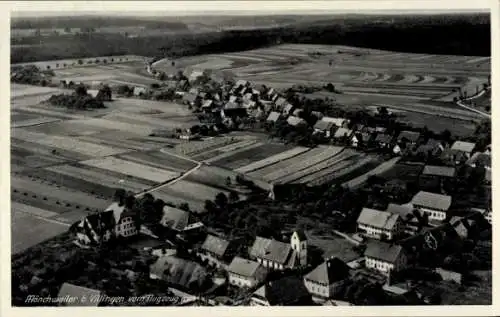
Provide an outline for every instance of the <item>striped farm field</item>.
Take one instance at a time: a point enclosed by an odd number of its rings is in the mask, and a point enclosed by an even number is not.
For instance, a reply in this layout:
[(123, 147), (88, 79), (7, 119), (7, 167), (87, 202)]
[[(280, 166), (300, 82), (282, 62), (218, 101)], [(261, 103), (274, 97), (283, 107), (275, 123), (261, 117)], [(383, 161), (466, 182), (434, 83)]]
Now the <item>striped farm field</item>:
[[(202, 165), (200, 168), (195, 170), (188, 175), (184, 180), (201, 184), (215, 188), (225, 191), (235, 191), (245, 195), (249, 190), (244, 187), (239, 186), (236, 180), (236, 176), (239, 174), (234, 171), (216, 166), (210, 165)], [(230, 181), (228, 184), (228, 177)]]
[(343, 184), (346, 186), (351, 188), (356, 187), (364, 183), (370, 176), (382, 174), (394, 167), (400, 159), (400, 157), (396, 157), (382, 163), (372, 170), (364, 174), (345, 183)]
[(197, 165), (193, 161), (187, 160), (177, 156), (172, 155), (162, 151), (156, 150), (145, 152), (139, 151), (121, 155), (117, 156), (123, 159), (129, 161), (162, 169), (177, 172), (184, 172), (191, 169)]
[(325, 175), (317, 178), (307, 183), (308, 186), (316, 186), (331, 182), (335, 180), (335, 182), (346, 177), (351, 177), (352, 173), (363, 173), (362, 169), (366, 166), (371, 169), (371, 164), (373, 164), (374, 160), (372, 157), (366, 156), (366, 157), (349, 162), (350, 163), (342, 168), (341, 169), (339, 165), (334, 172)]
[(179, 176), (179, 173), (165, 170), (132, 162), (109, 156), (105, 158), (99, 159), (94, 159), (80, 162), (80, 164), (91, 166), (132, 176), (149, 180), (155, 182), (162, 183), (170, 180)]
[(216, 155), (211, 157), (211, 158), (205, 160), (206, 163), (218, 162), (225, 159), (230, 158), (236, 155), (241, 152), (247, 152), (252, 150), (253, 149), (262, 147), (265, 143), (255, 140), (248, 143), (232, 149), (231, 151), (222, 151), (218, 150), (216, 151)]
[(184, 155), (193, 156), (223, 147), (232, 144), (239, 142), (245, 138), (239, 137), (229, 137), (223, 136), (225, 137), (215, 137), (211, 138), (201, 141), (191, 141), (183, 143), (178, 144), (175, 148), (177, 152)]
[(223, 156), (222, 155), (211, 161), (213, 164), (231, 169), (237, 169), (241, 167), (245, 166), (257, 161), (265, 159), (269, 157), (285, 151), (290, 148), (280, 143), (257, 143), (256, 145), (249, 148), (242, 149), (241, 151), (236, 151)]
[(235, 171), (241, 173), (249, 173), (261, 169), (265, 167), (288, 159), (301, 154), (310, 150), (309, 148), (305, 147), (296, 147), (289, 150), (271, 156), (252, 163), (248, 165), (236, 169)]
[(71, 151), (94, 157), (111, 155), (125, 152), (125, 150), (91, 143), (79, 140), (74, 138), (62, 136), (47, 135), (41, 133), (31, 132), (21, 129), (13, 129), (12, 134), (13, 137), (26, 141), (35, 141), (39, 144)]
[(198, 155), (193, 156), (194, 160), (210, 162), (218, 157), (222, 155), (226, 155), (238, 150), (245, 149), (259, 143), (257, 139), (242, 139), (241, 141), (224, 146), (211, 150), (205, 152)]
[(313, 149), (306, 154), (297, 156), (288, 160), (277, 163), (257, 171), (258, 172), (250, 174), (255, 177), (259, 177), (267, 181), (275, 181), (288, 175), (308, 168), (328, 159), (340, 153), (343, 149), (342, 147), (324, 146), (320, 146)]

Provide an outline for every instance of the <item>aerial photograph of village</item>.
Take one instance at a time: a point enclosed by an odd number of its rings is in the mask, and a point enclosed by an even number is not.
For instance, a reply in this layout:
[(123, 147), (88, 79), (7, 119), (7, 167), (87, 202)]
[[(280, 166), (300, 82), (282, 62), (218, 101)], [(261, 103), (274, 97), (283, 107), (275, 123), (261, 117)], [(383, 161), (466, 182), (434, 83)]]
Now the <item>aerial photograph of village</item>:
[(335, 306), (492, 305), (491, 70), (490, 11), (378, 13), (359, 11), (349, 13), (321, 12), (302, 14), (223, 14), (197, 15), (88, 12), (54, 15), (10, 13), (10, 112), (11, 306)]

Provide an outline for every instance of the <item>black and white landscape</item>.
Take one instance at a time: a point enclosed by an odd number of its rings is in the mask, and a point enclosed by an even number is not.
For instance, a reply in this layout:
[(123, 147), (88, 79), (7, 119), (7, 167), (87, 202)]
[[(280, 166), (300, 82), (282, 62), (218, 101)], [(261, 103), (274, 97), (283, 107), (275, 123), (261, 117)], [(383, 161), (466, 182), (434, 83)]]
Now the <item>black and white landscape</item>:
[(139, 16), (98, 13), (66, 16), (11, 17), (11, 152), (12, 306), (241, 306), (492, 305), (491, 72), (490, 12), (379, 14), (359, 11), (351, 14), (163, 16)]

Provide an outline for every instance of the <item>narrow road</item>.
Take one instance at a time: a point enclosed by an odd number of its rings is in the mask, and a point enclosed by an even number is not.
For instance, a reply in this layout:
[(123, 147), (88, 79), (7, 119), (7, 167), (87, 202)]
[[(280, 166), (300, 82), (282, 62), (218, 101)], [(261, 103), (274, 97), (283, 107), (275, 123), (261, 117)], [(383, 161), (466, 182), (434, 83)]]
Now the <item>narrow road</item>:
[[(459, 99), (456, 104), (461, 107), (466, 109), (480, 114), (489, 118), (491, 118), (491, 115), (487, 113), (481, 111), (465, 105)], [(482, 91), (475, 95), (465, 99), (466, 100), (472, 100), (476, 99), (480, 97), (486, 93), (486, 90), (482, 90)]]

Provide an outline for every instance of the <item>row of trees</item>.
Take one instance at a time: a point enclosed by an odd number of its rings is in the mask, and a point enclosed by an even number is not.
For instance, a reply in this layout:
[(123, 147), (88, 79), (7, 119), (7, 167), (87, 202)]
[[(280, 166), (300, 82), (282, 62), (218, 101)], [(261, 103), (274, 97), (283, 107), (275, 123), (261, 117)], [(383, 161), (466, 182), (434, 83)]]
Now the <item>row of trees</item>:
[(92, 95), (88, 94), (87, 88), (83, 85), (78, 85), (75, 89), (72, 95), (64, 94), (53, 95), (46, 101), (51, 105), (59, 107), (65, 107), (69, 109), (85, 110), (92, 109), (96, 109), (105, 108), (103, 101), (111, 101), (111, 90), (109, 86), (104, 86), (100, 88), (96, 97), (94, 98)]

